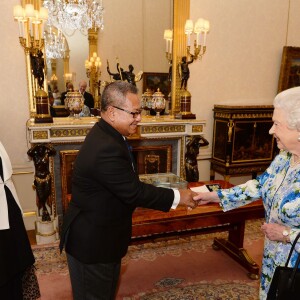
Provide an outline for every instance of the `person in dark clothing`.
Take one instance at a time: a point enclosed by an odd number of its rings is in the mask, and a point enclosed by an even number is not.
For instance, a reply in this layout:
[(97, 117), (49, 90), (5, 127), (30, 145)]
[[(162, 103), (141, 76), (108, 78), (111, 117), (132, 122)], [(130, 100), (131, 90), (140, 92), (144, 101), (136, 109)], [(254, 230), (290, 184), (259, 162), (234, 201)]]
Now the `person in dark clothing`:
[(94, 107), (94, 100), (93, 95), (86, 91), (87, 86), (87, 82), (83, 80), (79, 82), (79, 92), (83, 95), (84, 99), (84, 104), (89, 107), (89, 109), (95, 108)]
[(73, 83), (69, 82), (68, 82), (66, 86), (66, 91), (61, 94), (61, 105), (65, 105), (65, 99), (68, 92), (73, 92), (74, 90), (74, 88)]
[(11, 178), (12, 174), (12, 168), (10, 160), (4, 147), (0, 141), (0, 267), (0, 298), (10, 300), (32, 300), (40, 298), (40, 293), (34, 266), (35, 259), (30, 244), (24, 224), (22, 215), (22, 211), (14, 185)]
[(138, 175), (136, 165), (128, 146), (126, 137), (137, 132), (137, 124), (141, 121), (141, 106), (137, 88), (133, 85), (125, 81), (116, 81), (106, 86), (103, 92), (101, 100), (101, 120), (96, 123), (87, 136), (79, 152), (74, 165), (72, 188), (72, 199), (64, 219), (60, 244), (61, 250), (65, 245), (73, 292), (74, 300), (89, 299), (115, 299), (115, 295), (119, 277), (122, 257), (126, 254), (131, 237), (132, 223), (132, 214), (136, 207), (145, 207), (167, 212), (171, 209), (175, 209), (179, 205), (184, 205), (192, 209), (198, 204), (191, 199), (195, 193), (187, 189), (171, 189), (163, 188), (141, 182)]

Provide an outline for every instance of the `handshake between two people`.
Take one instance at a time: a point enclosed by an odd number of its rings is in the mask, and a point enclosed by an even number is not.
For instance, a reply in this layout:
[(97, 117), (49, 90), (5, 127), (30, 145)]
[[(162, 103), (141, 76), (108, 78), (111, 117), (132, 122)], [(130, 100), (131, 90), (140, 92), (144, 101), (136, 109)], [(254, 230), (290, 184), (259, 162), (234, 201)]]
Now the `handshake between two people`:
[(220, 200), (216, 192), (200, 192), (200, 193), (193, 191), (189, 189), (179, 189), (180, 195), (180, 200), (179, 205), (184, 206), (185, 206), (189, 209), (193, 209), (197, 207), (199, 205), (203, 205), (207, 204), (211, 202), (219, 203), (221, 201)]

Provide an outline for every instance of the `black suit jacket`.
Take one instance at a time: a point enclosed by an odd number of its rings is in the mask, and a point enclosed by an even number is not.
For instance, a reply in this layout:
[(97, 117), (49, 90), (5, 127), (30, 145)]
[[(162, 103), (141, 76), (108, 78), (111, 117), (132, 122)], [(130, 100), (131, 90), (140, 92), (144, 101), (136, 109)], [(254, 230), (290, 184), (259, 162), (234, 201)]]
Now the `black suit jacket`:
[(84, 99), (84, 104), (90, 108), (90, 109), (93, 108), (94, 108), (94, 99), (92, 95), (93, 94), (89, 94), (91, 93), (85, 91), (83, 95)]
[(123, 136), (102, 119), (91, 130), (87, 136), (80, 150), (74, 165), (72, 191), (72, 199), (68, 210), (64, 218), (61, 241), (62, 248), (67, 232), (66, 247), (66, 252), (70, 254), (83, 263), (101, 263), (118, 262), (126, 253), (131, 238), (132, 214), (135, 208), (139, 206), (165, 211), (170, 211), (174, 198), (174, 192), (170, 189), (161, 188), (141, 182), (133, 168), (130, 153), (124, 140)]
[(64, 105), (65, 103), (64, 104), (66, 96), (68, 92), (69, 91), (66, 91), (61, 94), (61, 99), (60, 97), (61, 101), (61, 105)]

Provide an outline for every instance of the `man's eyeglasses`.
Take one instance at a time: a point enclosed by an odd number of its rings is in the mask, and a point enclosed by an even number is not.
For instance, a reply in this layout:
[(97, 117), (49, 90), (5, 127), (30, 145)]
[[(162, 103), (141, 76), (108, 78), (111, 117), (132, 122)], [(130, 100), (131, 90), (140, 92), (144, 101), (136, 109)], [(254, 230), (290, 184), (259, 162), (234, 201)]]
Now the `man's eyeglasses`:
[(141, 115), (142, 111), (141, 109), (136, 111), (137, 112), (132, 112), (127, 110), (113, 105), (112, 107), (113, 107), (120, 110), (132, 115), (135, 120), (139, 115)]

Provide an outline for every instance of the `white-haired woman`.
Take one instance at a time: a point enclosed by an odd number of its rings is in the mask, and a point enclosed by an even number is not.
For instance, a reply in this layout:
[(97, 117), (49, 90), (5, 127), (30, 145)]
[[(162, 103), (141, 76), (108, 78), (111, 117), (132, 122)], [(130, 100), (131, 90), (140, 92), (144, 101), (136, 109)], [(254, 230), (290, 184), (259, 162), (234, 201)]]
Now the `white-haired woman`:
[[(199, 205), (205, 204), (211, 202), (219, 202), (223, 210), (227, 211), (245, 205), (262, 197), (265, 213), (265, 222), (261, 228), (265, 235), (265, 241), (261, 275), (260, 300), (266, 299), (270, 285), (276, 266), (283, 266), (285, 263), (293, 242), (295, 238), (300, 231), (300, 86), (283, 91), (275, 97), (274, 102), (273, 125), (270, 130), (270, 134), (273, 134), (275, 138), (280, 151), (266, 171), (255, 179), (229, 189), (221, 189), (216, 192), (204, 193), (199, 193), (194, 199), (199, 201)], [(298, 253), (294, 252), (291, 259), (291, 265), (295, 264)], [(300, 247), (295, 247), (299, 251)]]

